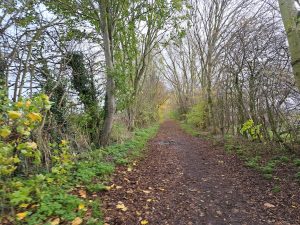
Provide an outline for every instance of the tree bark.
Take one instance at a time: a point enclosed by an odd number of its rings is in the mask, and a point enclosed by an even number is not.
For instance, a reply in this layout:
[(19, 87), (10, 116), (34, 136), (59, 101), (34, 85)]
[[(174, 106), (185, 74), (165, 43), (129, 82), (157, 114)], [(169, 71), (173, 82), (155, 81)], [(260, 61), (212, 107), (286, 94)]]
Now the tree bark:
[(104, 109), (105, 112), (102, 133), (101, 131), (100, 143), (102, 146), (106, 146), (108, 144), (113, 124), (115, 110), (116, 110), (115, 98), (114, 94), (115, 90), (115, 82), (112, 74), (114, 67), (113, 63), (112, 44), (112, 27), (108, 26), (112, 24), (109, 22), (109, 17), (108, 4), (109, 4), (107, 0), (101, 0), (100, 4), (101, 25), (101, 29), (103, 40), (103, 44), (105, 56), (106, 70), (106, 93)]
[(284, 25), (287, 35), (289, 46), (290, 55), (291, 55), (293, 71), (298, 88), (300, 88), (300, 28), (298, 18), (298, 14), (297, 10), (295, 6), (295, 1), (293, 0), (278, 0), (281, 14)]

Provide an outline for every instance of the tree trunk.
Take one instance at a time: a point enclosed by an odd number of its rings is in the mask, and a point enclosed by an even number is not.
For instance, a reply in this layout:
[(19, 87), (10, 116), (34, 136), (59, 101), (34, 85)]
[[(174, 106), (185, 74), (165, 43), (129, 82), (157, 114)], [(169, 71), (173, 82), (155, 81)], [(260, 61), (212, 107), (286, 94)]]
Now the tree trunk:
[(287, 35), (289, 46), (290, 55), (291, 55), (293, 71), (298, 88), (300, 88), (300, 28), (298, 24), (298, 14), (297, 10), (295, 6), (295, 1), (293, 0), (278, 0), (279, 2), (280, 10), (282, 18)]
[(100, 10), (101, 18), (101, 29), (103, 40), (103, 44), (105, 56), (106, 70), (106, 93), (104, 109), (105, 112), (102, 133), (101, 131), (100, 143), (102, 146), (106, 146), (108, 144), (113, 124), (115, 110), (116, 110), (114, 91), (115, 93), (115, 82), (112, 73), (114, 68), (113, 64), (112, 45), (112, 40), (110, 39), (113, 35), (108, 32), (112, 32), (112, 28), (109, 28), (109, 20), (108, 1), (106, 0), (100, 0), (101, 6)]

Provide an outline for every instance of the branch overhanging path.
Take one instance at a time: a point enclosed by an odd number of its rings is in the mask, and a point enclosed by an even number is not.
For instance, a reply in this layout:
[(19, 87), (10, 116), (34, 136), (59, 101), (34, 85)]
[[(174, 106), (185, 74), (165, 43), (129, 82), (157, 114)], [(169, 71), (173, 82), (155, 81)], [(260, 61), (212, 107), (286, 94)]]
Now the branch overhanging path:
[[(145, 159), (141, 161), (130, 172), (126, 167), (120, 168), (111, 181), (117, 187), (101, 195), (104, 211), (104, 217), (106, 224), (155, 224), (174, 224), (178, 225), (197, 224), (279, 224), (300, 224), (300, 215), (297, 207), (291, 207), (292, 204), (300, 206), (299, 191), (291, 184), (285, 192), (279, 197), (272, 194), (272, 185), (258, 174), (243, 165), (235, 156), (226, 154), (222, 148), (215, 147), (209, 142), (189, 135), (182, 131), (177, 123), (173, 121), (168, 121), (163, 123), (157, 135), (149, 144)], [(291, 196), (291, 192), (299, 194)]]

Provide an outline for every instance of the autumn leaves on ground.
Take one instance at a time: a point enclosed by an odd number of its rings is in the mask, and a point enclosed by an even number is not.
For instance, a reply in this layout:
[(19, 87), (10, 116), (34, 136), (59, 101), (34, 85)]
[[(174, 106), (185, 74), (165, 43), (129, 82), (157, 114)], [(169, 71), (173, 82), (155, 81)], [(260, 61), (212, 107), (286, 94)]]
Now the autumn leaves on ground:
[[(288, 176), (279, 176), (273, 181), (267, 180), (258, 173), (247, 167), (234, 155), (225, 153), (223, 148), (215, 146), (210, 142), (187, 134), (180, 128), (179, 124), (173, 121), (167, 121), (162, 124), (156, 137), (149, 142), (146, 153), (143, 159), (128, 167), (119, 167), (111, 182), (109, 191), (100, 193), (101, 200), (104, 213), (104, 220), (106, 225), (121, 224), (166, 224), (173, 225), (212, 224), (216, 225), (225, 224), (274, 224), (279, 225), (300, 224), (300, 192), (299, 185)], [(274, 192), (272, 187), (276, 184), (283, 188), (278, 192)]]

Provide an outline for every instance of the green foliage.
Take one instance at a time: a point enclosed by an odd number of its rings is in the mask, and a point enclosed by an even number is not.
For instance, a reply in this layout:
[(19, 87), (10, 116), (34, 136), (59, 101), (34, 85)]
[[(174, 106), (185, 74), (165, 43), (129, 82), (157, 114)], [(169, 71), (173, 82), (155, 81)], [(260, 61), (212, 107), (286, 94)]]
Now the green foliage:
[(300, 181), (300, 171), (295, 174), (296, 179)]
[(247, 121), (243, 124), (243, 125), (240, 131), (242, 135), (246, 135), (245, 134), (251, 138), (253, 140), (261, 140), (263, 137), (261, 132), (261, 128), (262, 124), (256, 125), (255, 125), (253, 120), (251, 119)]
[(80, 183), (87, 184), (91, 182), (92, 182), (93, 178), (98, 177), (102, 177), (106, 175), (110, 175), (114, 170), (114, 165), (110, 163), (104, 162), (99, 163), (98, 161), (79, 161), (77, 165), (77, 169), (75, 173), (75, 179)]
[(83, 212), (77, 211), (79, 204), (84, 202), (75, 196), (70, 194), (67, 194), (65, 190), (60, 189), (51, 187), (46, 189), (41, 192), (41, 200), (37, 209), (32, 215), (25, 219), (25, 221), (32, 225), (43, 222), (52, 217), (58, 217), (65, 221), (72, 221), (75, 217), (80, 216)]
[(98, 192), (102, 191), (107, 190), (107, 188), (104, 184), (98, 183), (91, 183), (93, 184), (89, 184), (86, 186), (88, 191), (91, 192)]
[(254, 157), (248, 158), (245, 163), (245, 165), (251, 168), (257, 169), (261, 166), (259, 166), (259, 162), (261, 159), (261, 157), (260, 156), (256, 156)]
[(281, 192), (281, 190), (280, 186), (277, 185), (273, 187), (272, 191), (275, 193), (277, 193)]
[(297, 159), (294, 159), (293, 163), (295, 164), (293, 165), (300, 167), (300, 159), (299, 158), (295, 158)]
[[(124, 162), (128, 163), (141, 156), (141, 152), (148, 140), (157, 132), (158, 126), (137, 130), (133, 134), (133, 138), (124, 142), (123, 144), (110, 146), (106, 148), (97, 149), (77, 156), (78, 162), (68, 154), (69, 150), (68, 142), (64, 140), (59, 144), (50, 144), (53, 151), (52, 163), (53, 161), (53, 166), (50, 172), (29, 177), (15, 177), (7, 181), (1, 191), (0, 189), (1, 205), (5, 211), (12, 207), (14, 210), (8, 218), (13, 224), (17, 224), (20, 219), (22, 223), (31, 224), (44, 224), (51, 218), (60, 218), (62, 222), (71, 221), (76, 217), (83, 217), (84, 211), (79, 209), (80, 204), (91, 208), (92, 214), (86, 224), (102, 224), (102, 215), (99, 201), (87, 202), (70, 193), (70, 190), (76, 189), (76, 186), (83, 186), (90, 192), (98, 192), (103, 190), (107, 190), (103, 183), (105, 183), (114, 170), (115, 165)], [(23, 218), (17, 216), (20, 214), (26, 216)]]
[(207, 112), (207, 106), (206, 102), (203, 101), (193, 106), (190, 110), (186, 115), (186, 119), (188, 124), (194, 125), (196, 127), (204, 129), (206, 125), (206, 121), (208, 117)]

